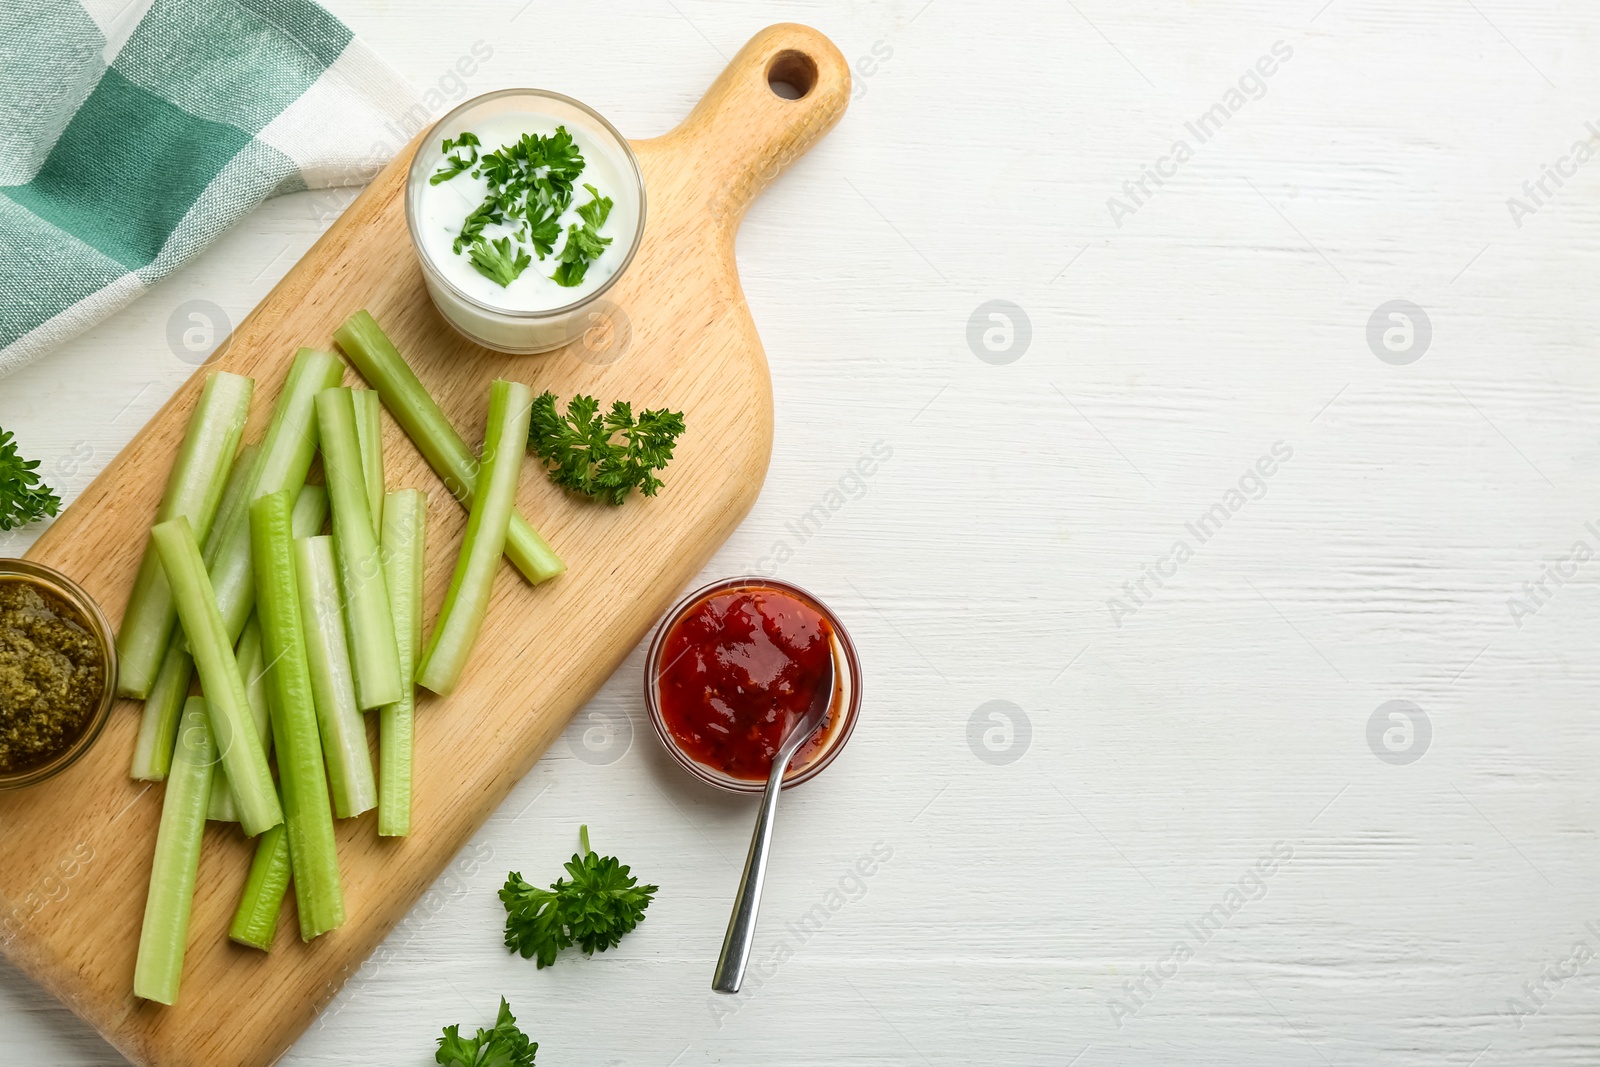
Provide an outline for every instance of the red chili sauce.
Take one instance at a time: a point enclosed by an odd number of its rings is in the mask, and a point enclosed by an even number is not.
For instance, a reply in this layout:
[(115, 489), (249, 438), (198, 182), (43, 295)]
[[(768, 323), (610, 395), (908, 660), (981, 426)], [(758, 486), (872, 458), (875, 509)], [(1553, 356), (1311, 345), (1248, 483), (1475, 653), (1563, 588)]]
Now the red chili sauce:
[[(717, 591), (690, 607), (668, 633), (661, 652), (658, 688), (662, 719), (684, 752), (697, 761), (736, 778), (759, 781), (768, 778), (775, 754), (791, 724), (803, 716), (833, 653), (832, 626), (813, 605), (779, 589), (750, 587)], [(839, 717), (831, 706), (823, 723), (791, 760), (790, 769), (803, 768), (823, 750)]]

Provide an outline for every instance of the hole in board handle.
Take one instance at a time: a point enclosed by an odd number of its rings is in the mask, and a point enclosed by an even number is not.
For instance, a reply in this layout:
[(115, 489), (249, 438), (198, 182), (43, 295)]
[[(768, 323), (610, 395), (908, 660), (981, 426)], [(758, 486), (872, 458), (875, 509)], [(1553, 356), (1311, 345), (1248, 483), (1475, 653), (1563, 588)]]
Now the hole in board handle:
[(811, 56), (797, 50), (785, 50), (774, 56), (767, 69), (767, 79), (769, 87), (776, 96), (788, 100), (798, 100), (804, 98), (816, 85), (818, 78), (818, 68)]

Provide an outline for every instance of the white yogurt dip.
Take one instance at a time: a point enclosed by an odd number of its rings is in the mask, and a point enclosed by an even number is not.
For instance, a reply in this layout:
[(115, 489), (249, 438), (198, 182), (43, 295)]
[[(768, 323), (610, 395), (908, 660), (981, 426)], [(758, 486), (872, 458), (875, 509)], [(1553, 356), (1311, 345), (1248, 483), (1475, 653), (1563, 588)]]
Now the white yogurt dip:
[[(506, 90), (469, 101), (445, 117), (426, 135), (411, 166), (407, 190), (407, 218), (428, 286), (438, 310), (462, 333), (481, 344), (506, 351), (528, 353), (548, 350), (570, 343), (592, 325), (586, 310), (626, 267), (635, 252), (643, 229), (644, 192), (637, 164), (625, 141), (605, 120), (575, 100), (534, 90)], [(447, 165), (443, 142), (469, 131), (479, 139), (478, 158), (517, 142), (525, 133), (548, 138), (559, 129), (567, 130), (585, 166), (572, 182), (571, 201), (555, 220), (559, 229), (550, 252), (539, 258), (539, 250), (525, 235), (520, 217), (482, 226), (479, 236), (488, 243), (509, 239), (511, 255), (527, 254), (532, 260), (505, 286), (473, 266), (470, 238), (459, 254), (453, 249), (466, 220), (490, 195), (490, 183), (474, 165), (434, 185), (428, 180)], [(611, 241), (588, 263), (580, 283), (565, 287), (554, 280), (573, 226), (585, 226), (578, 210), (597, 198), (585, 186), (613, 202), (605, 220), (594, 233)]]

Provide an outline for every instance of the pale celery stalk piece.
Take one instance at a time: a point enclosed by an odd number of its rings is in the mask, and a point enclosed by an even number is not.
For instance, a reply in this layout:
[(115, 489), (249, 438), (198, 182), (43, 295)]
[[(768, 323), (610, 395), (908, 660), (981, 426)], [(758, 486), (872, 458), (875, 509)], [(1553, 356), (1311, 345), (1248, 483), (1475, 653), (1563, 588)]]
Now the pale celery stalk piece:
[(250, 536), (247, 505), (265, 495), (285, 489), (296, 495), (303, 486), (318, 444), (314, 402), (316, 394), (339, 383), (343, 374), (343, 363), (330, 353), (302, 347), (291, 366), (262, 441), (253, 482), (245, 496), (245, 504), (226, 530), (219, 531), (213, 550), (205, 557), (228, 635), (236, 642), (254, 605), (254, 587), (250, 564)]
[(145, 700), (130, 774), (135, 780), (164, 781), (169, 774), (178, 726), (193, 676), (193, 663), (181, 628), (175, 626), (155, 682)]
[[(245, 680), (250, 707), (266, 754), (272, 755), (273, 737), (269, 722), (265, 659), (258, 618), (253, 615), (236, 647), (236, 657)], [(323, 486), (307, 485), (301, 490), (293, 511), (291, 521), (292, 536), (313, 536), (319, 533), (327, 515), (327, 497)], [(238, 822), (237, 809), (231, 788), (227, 786), (225, 772), (219, 772), (213, 787), (208, 818), (213, 821)]]
[(217, 750), (212, 737), (205, 699), (189, 697), (181, 718), (182, 727), (171, 772), (165, 789), (135, 967), (133, 990), (137, 997), (172, 1006), (178, 998), (207, 808)]
[(240, 822), (247, 836), (254, 836), (282, 821), (282, 811), (254, 724), (243, 679), (195, 539), (186, 518), (180, 517), (153, 527), (152, 536), (168, 579), (201, 684), (213, 734), (237, 803)]
[(418, 668), (416, 682), (441, 695), (448, 695), (457, 683), (483, 624), (504, 546), (525, 455), (533, 394), (526, 384), (499, 379), (491, 384), (482, 466), (460, 554), (441, 612)]
[(342, 924), (346, 917), (344, 907), (322, 743), (306, 645), (292, 535), (305, 521), (313, 533), (321, 527), (322, 515), (318, 512), (313, 525), (303, 512), (307, 494), (317, 487), (308, 486), (301, 494), (290, 520), (287, 491), (261, 498), (251, 509), (252, 550), (258, 613), (267, 665), (267, 687), (271, 726), (276, 744), (279, 781), (301, 936), (306, 942)]
[(231, 941), (265, 951), (270, 951), (283, 901), (290, 881), (290, 856), (286, 825), (279, 825), (272, 828), (258, 838), (248, 877), (228, 933)]
[(263, 753), (266, 757), (271, 758), (272, 747), (265, 681), (265, 663), (259, 621), (253, 614), (236, 648), (236, 656), (246, 687), (246, 696)]
[(312, 484), (303, 486), (296, 498), (291, 514), (291, 538), (319, 536), (329, 515), (329, 501), (325, 486)]
[(257, 442), (242, 446), (231, 471), (208, 536), (200, 540), (203, 558), (209, 570), (220, 549), (224, 535), (234, 528), (248, 508), (250, 495), (255, 487), (260, 457), (260, 446)]
[(364, 474), (352, 390), (334, 387), (318, 394), (316, 401), (317, 423), (332, 514), (334, 546), (358, 706), (362, 709), (376, 708), (399, 699), (402, 688), (396, 636)]
[[(466, 444), (412, 370), (369, 313), (362, 309), (351, 316), (335, 333), (336, 342), (379, 395), (383, 403), (458, 502), (471, 511), (478, 477), (478, 464)], [(567, 568), (543, 538), (519, 513), (512, 514), (504, 551), (514, 567), (535, 585), (560, 574)]]
[(379, 836), (408, 836), (411, 823), (414, 706), (415, 688), (411, 680), (421, 648), (422, 627), (424, 551), (427, 497), (417, 489), (402, 489), (387, 494), (383, 512), (381, 548), (398, 644), (404, 686), (400, 700), (379, 709), (378, 830)]
[[(176, 460), (171, 468), (155, 519), (156, 524), (184, 515), (200, 540), (207, 536), (223, 495), (248, 417), (254, 379), (220, 371), (208, 376), (192, 413)], [(117, 637), (118, 663), (117, 691), (120, 696), (144, 699), (154, 684), (176, 620), (171, 594), (154, 548), (147, 543)]]
[(332, 538), (326, 536), (294, 540), (294, 562), (311, 685), (334, 812), (338, 818), (354, 817), (376, 806), (377, 795), (364, 718), (357, 704), (338, 585)]
[(361, 456), (363, 473), (375, 534), (381, 541), (383, 512), (385, 496), (385, 482), (381, 435), (381, 400), (374, 390), (354, 388), (350, 392), (356, 420), (356, 430)]
[[(181, 627), (174, 627), (155, 682), (145, 700), (130, 776), (137, 780), (164, 781), (170, 766), (177, 727), (193, 675), (193, 665)], [(210, 560), (221, 530), (226, 529), (236, 513), (247, 504), (246, 498), (253, 484), (259, 447), (252, 444), (243, 447), (234, 461), (202, 552), (202, 559)]]
[[(265, 669), (260, 628), (253, 615), (235, 649), (235, 654), (246, 689), (246, 694), (253, 721), (262, 744), (264, 755), (270, 758), (272, 744), (266, 694)], [(208, 821), (238, 822), (237, 808), (231, 789), (227, 784), (225, 772), (220, 772), (214, 778), (208, 813)]]

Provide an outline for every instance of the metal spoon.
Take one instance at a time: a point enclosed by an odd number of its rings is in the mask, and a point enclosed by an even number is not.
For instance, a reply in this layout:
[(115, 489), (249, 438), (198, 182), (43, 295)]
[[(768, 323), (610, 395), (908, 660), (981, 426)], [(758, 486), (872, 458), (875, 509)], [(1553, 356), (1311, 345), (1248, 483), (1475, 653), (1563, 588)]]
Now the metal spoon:
[(807, 711), (788, 733), (775, 754), (758, 815), (749, 851), (712, 984), (713, 991), (730, 994), (739, 992), (751, 952), (776, 812), (784, 775), (793, 756), (817, 731), (831, 705), (834, 693), (835, 667), (830, 656), (826, 672), (820, 676)]

